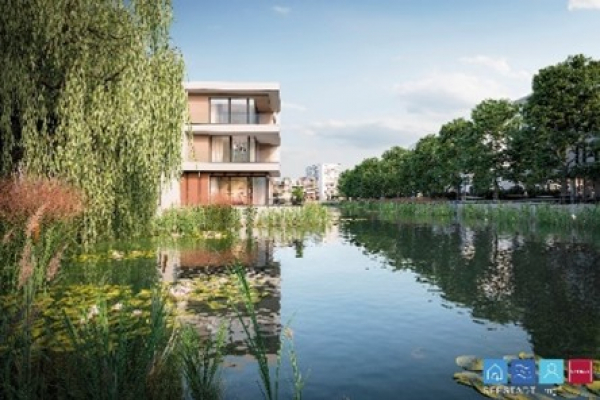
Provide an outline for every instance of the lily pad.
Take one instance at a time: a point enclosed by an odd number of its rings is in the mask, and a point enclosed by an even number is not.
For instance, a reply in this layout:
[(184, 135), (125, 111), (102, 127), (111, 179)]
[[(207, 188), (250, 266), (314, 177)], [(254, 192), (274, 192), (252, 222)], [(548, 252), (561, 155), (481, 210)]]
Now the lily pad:
[(456, 358), (456, 364), (460, 367), (466, 370), (473, 371), (483, 371), (483, 360), (474, 356), (465, 355), (467, 356), (460, 356)]

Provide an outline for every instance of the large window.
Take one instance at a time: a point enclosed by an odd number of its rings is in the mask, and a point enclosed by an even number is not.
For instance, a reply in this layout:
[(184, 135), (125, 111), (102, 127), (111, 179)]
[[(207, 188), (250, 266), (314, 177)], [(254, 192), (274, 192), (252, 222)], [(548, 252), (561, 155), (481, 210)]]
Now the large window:
[(256, 142), (254, 137), (240, 135), (242, 136), (212, 136), (211, 141), (211, 162), (233, 162), (237, 163), (252, 162), (256, 162)]
[(221, 124), (256, 124), (258, 122), (254, 99), (248, 98), (210, 98), (210, 123)]
[(214, 176), (210, 178), (210, 184), (211, 202), (214, 204), (222, 204), (245, 205), (251, 204), (258, 205), (266, 205), (268, 198), (268, 185), (266, 177), (236, 177)]

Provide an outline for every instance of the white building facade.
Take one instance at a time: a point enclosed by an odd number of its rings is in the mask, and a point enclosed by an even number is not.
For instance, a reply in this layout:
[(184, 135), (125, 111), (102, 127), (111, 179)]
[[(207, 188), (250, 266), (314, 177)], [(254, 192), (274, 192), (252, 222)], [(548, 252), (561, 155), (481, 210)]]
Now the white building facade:
[(339, 177), (342, 171), (341, 164), (333, 163), (324, 163), (308, 166), (306, 169), (306, 176), (310, 178), (314, 178), (316, 181), (318, 196), (318, 201), (323, 201), (330, 200), (338, 196), (338, 183)]

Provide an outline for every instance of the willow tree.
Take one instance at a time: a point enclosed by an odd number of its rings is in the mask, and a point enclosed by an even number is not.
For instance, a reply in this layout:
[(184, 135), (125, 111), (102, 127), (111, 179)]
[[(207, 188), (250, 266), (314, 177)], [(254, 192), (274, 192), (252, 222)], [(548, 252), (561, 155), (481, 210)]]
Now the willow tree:
[(142, 231), (156, 210), (161, 180), (175, 176), (181, 164), (180, 143), (185, 110), (185, 94), (182, 86), (184, 67), (181, 55), (170, 43), (169, 30), (172, 18), (171, 0), (5, 0), (0, 3), (0, 156), (0, 173), (6, 175), (18, 171), (26, 174), (59, 177), (81, 188), (87, 196), (88, 205), (84, 220), (84, 235), (89, 238), (111, 235), (123, 236)]

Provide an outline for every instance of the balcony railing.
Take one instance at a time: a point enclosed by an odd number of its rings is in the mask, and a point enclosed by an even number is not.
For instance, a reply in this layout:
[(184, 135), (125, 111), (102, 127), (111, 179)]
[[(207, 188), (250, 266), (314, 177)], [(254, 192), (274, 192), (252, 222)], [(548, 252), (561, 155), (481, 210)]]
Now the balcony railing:
[(233, 112), (231, 113), (220, 113), (212, 114), (210, 119), (209, 124), (238, 124), (243, 125), (247, 124), (252, 125), (264, 125), (277, 124), (277, 120), (275, 115), (270, 113), (239, 113)]

